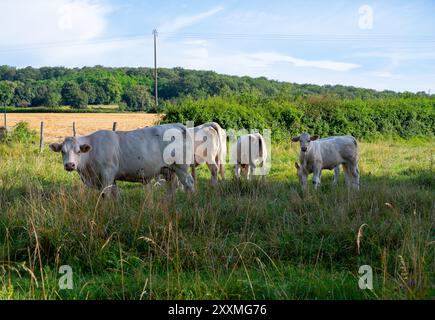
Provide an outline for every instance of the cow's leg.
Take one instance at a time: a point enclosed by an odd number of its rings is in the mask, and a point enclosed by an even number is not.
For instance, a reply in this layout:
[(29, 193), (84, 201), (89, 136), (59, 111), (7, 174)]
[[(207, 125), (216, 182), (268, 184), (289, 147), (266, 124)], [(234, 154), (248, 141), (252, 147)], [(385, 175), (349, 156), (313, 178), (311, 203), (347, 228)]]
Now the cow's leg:
[(319, 185), (320, 187), (321, 179), (321, 169), (318, 165), (317, 167), (314, 167), (313, 174), (313, 179), (312, 181), (315, 189), (318, 189)]
[(223, 180), (225, 180), (225, 166), (222, 162), (220, 165), (219, 163), (219, 172), (222, 179)]
[(347, 167), (348, 167), (348, 170), (349, 182), (348, 186), (351, 187), (356, 188), (354, 189), (359, 190), (359, 175), (360, 175), (357, 162), (355, 163), (349, 163)]
[(332, 182), (333, 186), (336, 186), (338, 184), (340, 171), (340, 165), (337, 165), (334, 169), (333, 184)]
[(247, 179), (245, 180), (249, 180), (250, 165), (249, 164), (245, 164), (243, 165), (242, 166), (241, 171), (242, 175)]
[(218, 165), (219, 173), (223, 181), (224, 179), (225, 181), (225, 168), (223, 163), (218, 154), (215, 159), (216, 164)]
[(116, 184), (116, 181), (114, 181), (112, 186), (111, 187), (110, 192), (111, 190), (111, 194), (114, 198), (118, 198), (120, 194), (119, 189)]
[(167, 194), (171, 199), (172, 201), (175, 197), (175, 195), (178, 182), (176, 173), (173, 170), (169, 169), (167, 170), (170, 171), (166, 174), (167, 188)]
[(360, 187), (360, 172), (358, 166), (358, 165), (357, 163), (354, 169), (355, 179), (355, 186), (358, 191)]
[(352, 182), (353, 178), (351, 173), (351, 169), (348, 163), (344, 164), (343, 163), (343, 167), (345, 174), (345, 179), (347, 187), (349, 188), (351, 187), (353, 183)]
[(196, 163), (193, 164), (191, 164), (191, 173), (193, 178), (196, 184)]
[(241, 175), (240, 164), (238, 163), (236, 163), (234, 168), (235, 172), (235, 176), (236, 180), (240, 180), (240, 173)]
[(218, 176), (219, 168), (217, 164), (215, 163), (207, 163), (207, 165), (211, 173), (211, 184), (213, 185), (217, 185), (218, 181)]
[(185, 188), (186, 190), (190, 192), (194, 192), (195, 190), (195, 185), (194, 180), (192, 176), (188, 171), (188, 165), (175, 165), (173, 168), (179, 180)]
[(259, 167), (260, 165), (260, 170), (261, 180), (264, 181), (266, 177), (266, 170), (265, 163), (265, 159), (264, 159), (260, 162)]
[(116, 196), (118, 195), (116, 183), (115, 185), (115, 175), (114, 170), (112, 173), (112, 170), (107, 170), (107, 172), (103, 173), (100, 178), (101, 182), (102, 190), (102, 196), (105, 198), (111, 196), (111, 195)]
[(255, 176), (255, 173), (256, 167), (255, 163), (250, 163), (249, 167), (248, 178), (249, 181), (250, 176), (251, 178)]

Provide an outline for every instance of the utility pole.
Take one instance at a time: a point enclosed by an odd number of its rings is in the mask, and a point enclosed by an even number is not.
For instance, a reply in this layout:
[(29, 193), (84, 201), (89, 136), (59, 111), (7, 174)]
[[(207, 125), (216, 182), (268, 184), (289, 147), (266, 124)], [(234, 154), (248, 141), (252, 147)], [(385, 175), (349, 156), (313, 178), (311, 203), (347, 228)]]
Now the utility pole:
[(157, 65), (157, 49), (156, 45), (157, 37), (158, 33), (156, 29), (153, 30), (154, 42), (154, 69), (155, 87), (155, 93), (154, 91), (155, 99), (155, 106), (157, 112), (158, 104), (158, 84)]

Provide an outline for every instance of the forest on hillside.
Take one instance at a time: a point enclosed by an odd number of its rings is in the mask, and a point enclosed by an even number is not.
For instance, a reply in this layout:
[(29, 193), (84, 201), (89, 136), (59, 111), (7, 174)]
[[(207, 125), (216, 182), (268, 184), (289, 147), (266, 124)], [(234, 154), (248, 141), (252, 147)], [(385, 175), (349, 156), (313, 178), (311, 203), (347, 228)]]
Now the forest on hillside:
[[(99, 66), (70, 69), (65, 67), (19, 68), (4, 65), (0, 67), (0, 105), (4, 106), (27, 107), (50, 107), (54, 108), (63, 105), (67, 105), (78, 109), (85, 108), (89, 105), (99, 105), (120, 104), (122, 109), (129, 111), (153, 111), (154, 106), (153, 101), (154, 80), (153, 69), (149, 68), (110, 68)], [(425, 92), (413, 93), (408, 92), (400, 93), (392, 91), (382, 91), (338, 85), (327, 85), (323, 86), (282, 82), (267, 79), (263, 77), (257, 78), (222, 75), (212, 71), (203, 71), (187, 70), (180, 68), (166, 69), (158, 69), (159, 81), (158, 85), (159, 97), (163, 101), (174, 101), (188, 96), (197, 99), (212, 96), (226, 96), (230, 94), (250, 94), (267, 97), (275, 97), (284, 95), (290, 99), (296, 99), (311, 96), (328, 96), (340, 99), (367, 99), (429, 97)]]

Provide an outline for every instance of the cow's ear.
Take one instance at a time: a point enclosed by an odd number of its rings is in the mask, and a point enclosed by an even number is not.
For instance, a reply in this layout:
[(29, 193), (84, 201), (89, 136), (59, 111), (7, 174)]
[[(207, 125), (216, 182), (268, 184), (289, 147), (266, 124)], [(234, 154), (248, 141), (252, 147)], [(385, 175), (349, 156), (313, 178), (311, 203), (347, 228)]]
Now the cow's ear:
[(298, 171), (300, 169), (300, 165), (296, 162), (295, 163), (295, 167)]
[(311, 137), (310, 136), (310, 141), (314, 141), (320, 138), (320, 136), (319, 135), (315, 135)]
[(54, 152), (60, 152), (62, 148), (62, 144), (57, 143), (53, 143), (49, 145), (49, 148)]
[(300, 141), (300, 136), (296, 136), (298, 137), (293, 137), (292, 140), (294, 142), (296, 142)]
[(82, 144), (81, 146), (80, 144), (80, 150), (82, 153), (86, 153), (92, 150), (92, 147), (90, 145), (86, 144)]

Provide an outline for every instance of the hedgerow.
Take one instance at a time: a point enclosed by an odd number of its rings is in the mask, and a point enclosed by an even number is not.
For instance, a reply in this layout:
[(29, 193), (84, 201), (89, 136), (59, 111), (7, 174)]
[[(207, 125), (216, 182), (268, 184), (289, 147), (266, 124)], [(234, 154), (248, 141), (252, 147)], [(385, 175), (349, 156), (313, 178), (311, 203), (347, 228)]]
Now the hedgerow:
[(241, 129), (239, 128), (263, 130), (267, 128), (272, 129), (273, 138), (279, 139), (285, 136), (307, 132), (323, 136), (340, 135), (352, 135), (360, 139), (371, 139), (386, 135), (407, 138), (419, 136), (433, 137), (435, 133), (435, 99), (427, 97), (370, 99), (366, 100), (358, 99), (338, 99), (331, 97), (320, 96), (301, 99), (291, 100), (280, 98), (271, 98), (257, 97), (250, 99), (242, 96), (238, 97), (232, 96), (228, 97), (211, 97), (198, 99), (186, 98), (166, 106), (164, 123), (193, 121), (197, 124), (215, 120), (225, 128)]

